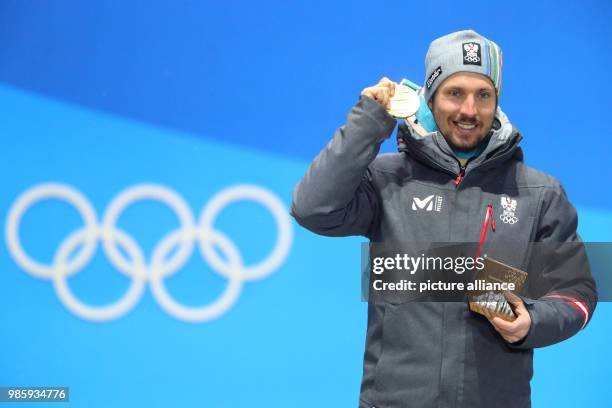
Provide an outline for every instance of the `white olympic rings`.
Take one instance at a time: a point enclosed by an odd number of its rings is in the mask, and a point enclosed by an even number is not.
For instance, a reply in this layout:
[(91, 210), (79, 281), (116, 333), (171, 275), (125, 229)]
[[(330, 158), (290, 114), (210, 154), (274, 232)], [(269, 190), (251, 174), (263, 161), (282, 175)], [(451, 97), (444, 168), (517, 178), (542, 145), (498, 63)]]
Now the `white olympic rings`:
[(511, 224), (515, 224), (518, 220), (519, 219), (515, 216), (511, 214), (508, 214), (504, 213), (500, 215), (500, 219), (505, 223)]
[[(46, 183), (29, 189), (16, 199), (9, 211), (6, 227), (6, 240), (8, 249), (16, 263), (25, 271), (35, 277), (52, 280), (56, 292), (61, 302), (76, 315), (88, 320), (101, 321), (116, 319), (127, 313), (141, 299), (147, 280), (151, 283), (152, 294), (162, 308), (171, 315), (179, 319), (191, 322), (201, 322), (217, 318), (227, 311), (238, 298), (244, 282), (263, 278), (274, 272), (285, 260), (289, 252), (293, 237), (292, 225), (285, 206), (272, 192), (254, 185), (238, 185), (227, 188), (216, 194), (202, 210), (197, 225), (188, 204), (176, 193), (167, 187), (155, 184), (139, 184), (125, 190), (111, 201), (99, 225), (93, 206), (80, 192), (64, 184)], [(266, 259), (254, 265), (244, 266), (240, 252), (228, 237), (213, 227), (214, 220), (227, 205), (240, 200), (249, 200), (259, 203), (270, 211), (275, 219), (278, 237), (272, 251)], [(59, 199), (73, 205), (83, 220), (84, 226), (68, 235), (58, 247), (51, 264), (47, 265), (32, 259), (23, 248), (19, 234), (21, 220), (26, 211), (36, 203), (48, 199)], [(112, 304), (95, 307), (80, 301), (69, 288), (67, 278), (82, 270), (91, 260), (96, 251), (98, 241), (102, 241), (102, 247), (111, 264), (121, 273), (131, 278), (132, 282), (123, 296)], [(217, 300), (207, 305), (195, 307), (186, 306), (173, 299), (166, 290), (163, 280), (177, 272), (189, 259), (193, 251), (195, 242), (202, 257), (207, 260), (214, 271), (229, 280), (224, 291)], [(179, 229), (172, 231), (154, 247), (150, 262), (146, 260), (143, 250), (131, 236), (117, 227), (116, 223), (123, 211), (132, 204), (143, 200), (157, 200), (173, 210), (178, 217), (180, 225)], [(218, 255), (214, 248), (221, 250), (226, 261)], [(76, 249), (80, 249), (75, 256), (70, 256)]]

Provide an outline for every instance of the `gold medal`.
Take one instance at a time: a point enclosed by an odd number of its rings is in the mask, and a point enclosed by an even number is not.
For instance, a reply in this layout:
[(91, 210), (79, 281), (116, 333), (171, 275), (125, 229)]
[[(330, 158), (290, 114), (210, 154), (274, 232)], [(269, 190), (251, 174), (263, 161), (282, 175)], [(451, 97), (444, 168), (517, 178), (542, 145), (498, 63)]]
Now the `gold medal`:
[(388, 111), (391, 116), (398, 118), (407, 118), (413, 116), (418, 111), (420, 104), (419, 96), (415, 90), (403, 84), (398, 84), (395, 88), (394, 96), (390, 100), (390, 107)]

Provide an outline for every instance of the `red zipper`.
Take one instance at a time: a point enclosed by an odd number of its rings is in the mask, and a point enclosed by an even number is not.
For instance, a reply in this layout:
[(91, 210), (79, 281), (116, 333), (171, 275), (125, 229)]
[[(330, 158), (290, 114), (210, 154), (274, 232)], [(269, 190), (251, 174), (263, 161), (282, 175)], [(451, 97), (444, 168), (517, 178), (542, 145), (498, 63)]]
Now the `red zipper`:
[(461, 182), (462, 181), (465, 174), (465, 166), (461, 166), (460, 168), (460, 172), (457, 175), (454, 181), (455, 186), (458, 187), (458, 186)]
[(491, 224), (491, 230), (495, 232), (496, 226), (495, 220), (493, 216), (493, 208), (492, 204), (488, 204), (486, 212), (484, 219), (479, 241), (476, 253), (476, 258), (480, 257), (480, 253), (485, 242), (489, 224)]

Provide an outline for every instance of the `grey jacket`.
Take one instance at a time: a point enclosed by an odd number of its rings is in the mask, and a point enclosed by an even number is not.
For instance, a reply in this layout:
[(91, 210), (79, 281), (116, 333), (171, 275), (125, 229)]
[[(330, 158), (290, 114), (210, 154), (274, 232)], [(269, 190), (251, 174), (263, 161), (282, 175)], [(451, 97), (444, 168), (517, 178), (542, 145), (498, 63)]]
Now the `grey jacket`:
[[(534, 290), (523, 298), (533, 321), (528, 336), (518, 343), (508, 344), (485, 318), (470, 311), (466, 302), (443, 302), (369, 303), (367, 332), (359, 407), (397, 408), (402, 407), (529, 407), (533, 349), (562, 341), (586, 326), (595, 307), (596, 293), (586, 257), (577, 234), (577, 215), (560, 184), (552, 177), (526, 166), (519, 145), (521, 137), (499, 109), (489, 141), (484, 152), (462, 169), (443, 137), (438, 132), (419, 139), (404, 125), (399, 128), (400, 153), (378, 155), (381, 143), (392, 134), (397, 123), (381, 105), (363, 95), (349, 114), (346, 123), (314, 160), (294, 190), (292, 212), (298, 223), (315, 233), (330, 236), (362, 235), (374, 242), (395, 241), (478, 242), (488, 205), (497, 224), (495, 232), (489, 232), (488, 242), (513, 242), (512, 260), (504, 260), (529, 271), (530, 277), (546, 276), (549, 284), (544, 294)], [(530, 269), (530, 242), (573, 242), (581, 245), (563, 254), (571, 270), (539, 265), (537, 271)], [(424, 199), (435, 196), (435, 206), (424, 206)], [(504, 208), (502, 200), (514, 200), (514, 208)]]

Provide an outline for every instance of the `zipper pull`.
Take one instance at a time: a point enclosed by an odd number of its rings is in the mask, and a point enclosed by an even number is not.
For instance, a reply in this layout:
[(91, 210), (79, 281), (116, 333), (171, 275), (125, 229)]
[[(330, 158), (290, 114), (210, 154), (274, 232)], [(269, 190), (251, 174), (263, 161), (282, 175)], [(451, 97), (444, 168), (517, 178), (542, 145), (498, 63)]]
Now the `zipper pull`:
[(487, 233), (489, 225), (494, 233), (496, 226), (495, 220), (493, 214), (493, 206), (490, 202), (487, 206), (484, 218), (479, 241), (478, 247), (477, 247), (475, 256), (476, 258), (480, 257), (481, 252), (486, 240)]
[(495, 223), (495, 217), (493, 217), (493, 204), (488, 204), (487, 207), (487, 215), (486, 219), (489, 220), (491, 220), (491, 231), (495, 231), (495, 229), (497, 226)]
[(456, 177), (454, 181), (455, 186), (457, 187), (461, 182), (465, 174), (465, 166), (460, 166), (460, 171)]

